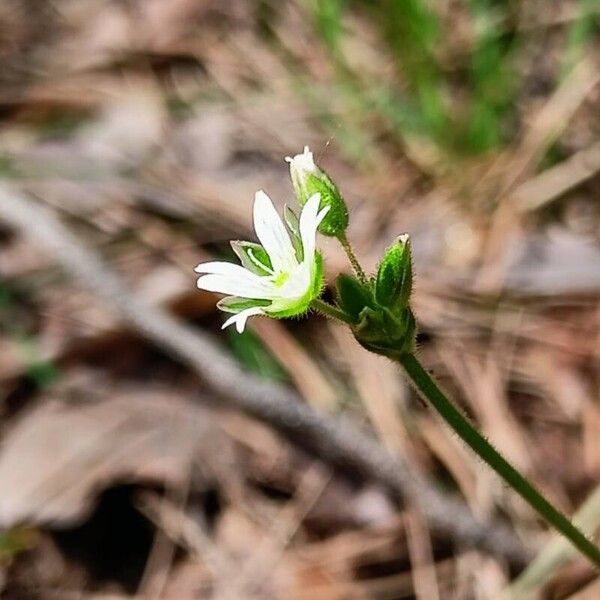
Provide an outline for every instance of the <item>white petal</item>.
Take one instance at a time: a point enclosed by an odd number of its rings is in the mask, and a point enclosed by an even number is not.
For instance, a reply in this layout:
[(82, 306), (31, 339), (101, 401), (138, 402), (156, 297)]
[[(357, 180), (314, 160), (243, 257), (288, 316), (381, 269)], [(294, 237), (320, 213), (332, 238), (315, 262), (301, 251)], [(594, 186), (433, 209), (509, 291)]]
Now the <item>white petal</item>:
[[(269, 280), (256, 274), (241, 266), (234, 263), (215, 261), (200, 264), (195, 268), (195, 272), (211, 274), (211, 277), (205, 276), (198, 278), (198, 288), (229, 294), (234, 292), (226, 291), (234, 287), (236, 295), (247, 298), (265, 298), (264, 294), (268, 294), (272, 287), (272, 285)], [(246, 295), (242, 293), (242, 291), (253, 295)]]
[(286, 162), (290, 163), (292, 169), (296, 169), (300, 171), (308, 173), (315, 172), (317, 169), (315, 162), (314, 163), (313, 153), (310, 151), (308, 146), (305, 146), (303, 153), (294, 155), (293, 157), (285, 157)]
[(287, 299), (301, 298), (305, 296), (311, 285), (312, 264), (308, 261), (304, 261), (291, 272), (289, 277), (283, 285), (279, 289), (279, 297)]
[(330, 207), (328, 206), (324, 208), (319, 212), (320, 194), (318, 192), (309, 198), (302, 210), (300, 217), (300, 225), (299, 225), (304, 254), (304, 262), (311, 263), (314, 259), (314, 255), (316, 244), (316, 232), (319, 225), (322, 220), (328, 212)]
[(222, 330), (230, 325), (235, 323), (237, 332), (241, 333), (244, 331), (247, 319), (251, 316), (255, 315), (264, 314), (264, 312), (261, 308), (257, 307), (253, 307), (244, 310), (230, 317), (222, 324)]
[(215, 274), (211, 274), (205, 275), (199, 278), (197, 284), (198, 288), (209, 291), (251, 299), (270, 299), (277, 296), (277, 292), (274, 285), (270, 281), (265, 278), (256, 277), (256, 279), (251, 279), (252, 274), (247, 271), (248, 275), (243, 277), (229, 275)]
[(275, 272), (280, 271), (287, 271), (294, 267), (297, 263), (293, 246), (287, 231), (282, 220), (269, 197), (261, 190), (255, 194), (254, 213), (254, 227), (257, 235), (263, 247), (269, 256)]
[(219, 274), (244, 277), (250, 275), (254, 278), (260, 279), (260, 276), (253, 273), (244, 267), (234, 263), (218, 261), (214, 261), (212, 262), (201, 263), (194, 269), (196, 273), (215, 274)]
[(325, 206), (317, 215), (316, 221), (317, 219), (316, 227), (318, 228), (321, 223), (330, 210), (330, 206)]

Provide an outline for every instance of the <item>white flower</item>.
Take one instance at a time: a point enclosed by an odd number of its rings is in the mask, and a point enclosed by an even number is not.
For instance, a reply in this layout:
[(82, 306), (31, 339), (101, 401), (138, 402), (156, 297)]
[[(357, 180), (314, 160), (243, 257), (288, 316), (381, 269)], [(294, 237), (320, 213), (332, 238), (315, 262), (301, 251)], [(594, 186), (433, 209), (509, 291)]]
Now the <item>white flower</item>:
[(254, 227), (261, 245), (248, 242), (231, 242), (232, 246), (244, 266), (226, 262), (211, 262), (199, 264), (194, 271), (204, 274), (196, 282), (200, 289), (227, 294), (218, 304), (219, 309), (234, 314), (223, 323), (223, 328), (235, 323), (238, 332), (242, 333), (249, 316), (265, 314), (276, 317), (283, 317), (301, 314), (307, 310), (311, 301), (321, 294), (323, 276), (320, 256), (316, 250), (316, 230), (330, 208), (319, 210), (320, 194), (315, 194), (305, 203), (298, 221), (290, 210), (286, 216), (291, 236), (268, 196), (262, 190), (255, 194), (254, 213)]

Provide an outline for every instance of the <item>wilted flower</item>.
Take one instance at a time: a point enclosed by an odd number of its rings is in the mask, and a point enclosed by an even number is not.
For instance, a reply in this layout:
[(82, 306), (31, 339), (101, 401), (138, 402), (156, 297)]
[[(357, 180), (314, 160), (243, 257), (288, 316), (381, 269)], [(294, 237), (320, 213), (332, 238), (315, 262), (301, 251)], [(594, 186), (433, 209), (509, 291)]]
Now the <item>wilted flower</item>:
[(305, 145), (303, 153), (284, 159), (290, 164), (290, 175), (292, 183), (298, 202), (302, 206), (316, 193), (320, 194), (321, 206), (330, 208), (330, 212), (319, 227), (319, 232), (330, 236), (339, 237), (343, 235), (348, 225), (348, 210), (339, 190), (330, 177), (314, 162), (313, 153)]
[(275, 209), (271, 200), (262, 190), (255, 194), (254, 213), (254, 227), (261, 245), (249, 242), (234, 241), (231, 245), (243, 266), (227, 262), (209, 262), (198, 265), (194, 271), (203, 274), (196, 283), (200, 289), (227, 294), (217, 305), (220, 309), (233, 315), (223, 323), (223, 328), (235, 323), (238, 332), (243, 332), (248, 317), (263, 314), (274, 317), (287, 317), (302, 314), (308, 309), (311, 301), (320, 295), (323, 284), (321, 257), (316, 250), (316, 233), (319, 225), (329, 210), (328, 206), (319, 211), (320, 197), (317, 192), (305, 202), (298, 221), (290, 210), (287, 215), (289, 232)]

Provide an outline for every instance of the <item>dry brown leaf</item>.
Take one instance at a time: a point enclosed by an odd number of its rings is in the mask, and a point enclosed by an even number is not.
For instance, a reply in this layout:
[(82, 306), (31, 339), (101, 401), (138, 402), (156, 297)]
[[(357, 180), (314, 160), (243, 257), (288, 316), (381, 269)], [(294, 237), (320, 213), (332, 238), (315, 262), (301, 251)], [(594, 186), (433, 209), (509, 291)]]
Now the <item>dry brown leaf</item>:
[(218, 434), (207, 411), (185, 401), (181, 396), (161, 391), (124, 393), (102, 402), (88, 405), (69, 405), (56, 401), (43, 402), (24, 415), (7, 434), (0, 448), (0, 527), (10, 527), (21, 522), (67, 524), (82, 520), (91, 508), (96, 494), (115, 482), (155, 482), (168, 486), (182, 485), (188, 477), (192, 463), (203, 449), (210, 453), (216, 449), (222, 455), (225, 438)]

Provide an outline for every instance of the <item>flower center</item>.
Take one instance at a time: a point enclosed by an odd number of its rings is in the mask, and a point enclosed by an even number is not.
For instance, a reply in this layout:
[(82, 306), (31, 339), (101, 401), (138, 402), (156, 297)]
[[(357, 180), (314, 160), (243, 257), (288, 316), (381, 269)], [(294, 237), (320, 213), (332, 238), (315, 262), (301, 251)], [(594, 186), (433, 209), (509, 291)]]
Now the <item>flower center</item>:
[(273, 282), (276, 287), (282, 287), (289, 277), (289, 272), (286, 272), (282, 271), (275, 276)]

